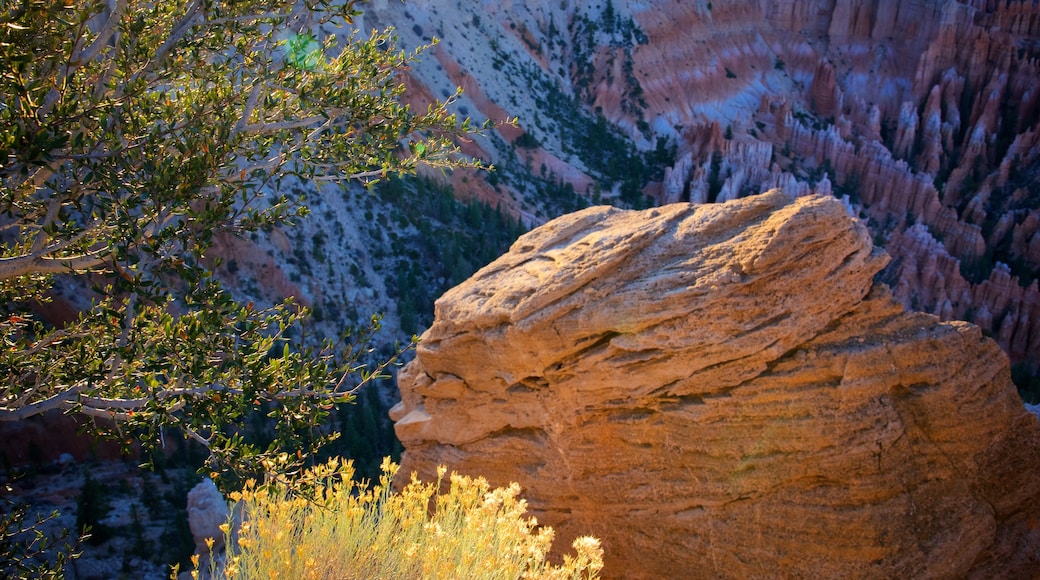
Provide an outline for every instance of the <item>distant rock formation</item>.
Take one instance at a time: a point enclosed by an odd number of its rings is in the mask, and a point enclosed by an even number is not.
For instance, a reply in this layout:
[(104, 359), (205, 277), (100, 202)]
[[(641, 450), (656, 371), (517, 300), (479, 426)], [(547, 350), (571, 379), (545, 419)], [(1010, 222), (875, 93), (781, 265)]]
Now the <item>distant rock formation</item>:
[[(758, 8), (739, 3), (706, 12), (673, 0), (654, 0), (654, 9), (636, 13), (651, 42), (634, 53), (635, 69), (646, 71), (646, 116), (666, 118), (685, 127), (684, 138), (730, 120), (753, 135), (736, 135), (772, 144), (780, 155), (763, 162), (725, 144), (700, 152), (696, 143), (679, 143), (680, 158), (668, 174), (660, 197), (663, 202), (678, 200), (674, 192), (695, 191), (712, 153), (721, 153), (727, 177), (723, 189), (760, 191), (770, 186), (817, 185), (822, 173), (870, 219), (872, 229), (897, 264), (883, 276), (897, 288), (896, 299), (910, 308), (975, 322), (995, 337), (1014, 362), (1040, 363), (1040, 294), (1032, 284), (1040, 275), (1040, 210), (1030, 189), (1040, 175), (1040, 6), (1036, 2), (930, 1), (910, 3), (893, 0), (834, 2), (787, 0), (765, 3)], [(710, 79), (704, 69), (720, 70), (719, 61), (738, 78), (726, 82)], [(920, 276), (916, 266), (934, 262), (943, 276)], [(622, 114), (607, 107), (611, 99), (599, 98), (611, 119)], [(755, 112), (747, 105), (749, 97), (763, 101)], [(927, 232), (905, 232), (919, 221)], [(690, 30), (705, 42), (687, 42)], [(926, 234), (943, 243), (921, 243)]]
[(187, 496), (187, 508), (188, 522), (195, 544), (195, 554), (199, 556), (200, 562), (198, 568), (207, 578), (209, 569), (211, 556), (222, 565), (226, 550), (225, 535), (220, 526), (228, 523), (231, 513), (226, 500), (211, 479), (206, 478), (190, 490)]
[[(570, 184), (580, 193), (612, 189), (563, 137), (560, 101), (571, 99), (587, 111), (599, 113), (640, 148), (651, 149), (659, 138), (676, 144), (677, 157), (658, 182), (646, 184), (643, 191), (661, 203), (723, 201), (780, 186), (791, 192), (817, 190), (824, 180), (867, 219), (876, 239), (895, 259), (884, 275), (900, 303), (918, 310), (977, 323), (1003, 347), (1014, 363), (1040, 370), (1040, 271), (1040, 215), (1035, 188), (1040, 170), (1040, 4), (1032, 0), (935, 0), (692, 2), (670, 0), (600, 3), (514, 1), (456, 7), (389, 3), (375, 11), (388, 22), (396, 22), (402, 33), (435, 29), (445, 36), (435, 59), (417, 65), (415, 75), (435, 96), (458, 84), (467, 88), (467, 110), (496, 121), (516, 114), (539, 148), (496, 148), (492, 141), (475, 140), (497, 165), (519, 163)], [(462, 194), (501, 204), (532, 224), (542, 223), (546, 217), (525, 207), (528, 193), (478, 187), (478, 178), (454, 184)], [(511, 144), (517, 128), (502, 128), (495, 139)], [(933, 263), (941, 276), (921, 276), (915, 267)], [(542, 89), (531, 91), (533, 79), (543, 79)], [(927, 231), (907, 232), (919, 222)]]
[(775, 191), (717, 205), (676, 204), (639, 212), (596, 207), (556, 219), (521, 238), (507, 254), (443, 296), (415, 358), (400, 374), (402, 402), (391, 412), (405, 449), (402, 471), (433, 480), (437, 465), (487, 477), (496, 485), (517, 480), (538, 520), (556, 528), (561, 546), (578, 534), (594, 534), (604, 541), (607, 577), (1024, 577), (1040, 569), (1040, 420), (1025, 409), (1010, 380), (1008, 357), (974, 325), (905, 311), (873, 277), (889, 260), (841, 202), (824, 196), (795, 197)]

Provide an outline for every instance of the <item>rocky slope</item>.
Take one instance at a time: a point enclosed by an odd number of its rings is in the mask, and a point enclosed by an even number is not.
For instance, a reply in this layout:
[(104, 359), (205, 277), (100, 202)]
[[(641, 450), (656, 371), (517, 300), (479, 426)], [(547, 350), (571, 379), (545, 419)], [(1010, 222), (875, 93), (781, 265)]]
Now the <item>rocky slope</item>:
[[(1008, 352), (1021, 378), (1036, 373), (1040, 353), (1040, 127), (1040, 5), (1023, 1), (824, 2), (819, 0), (696, 1), (656, 0), (600, 0), (593, 2), (519, 0), (453, 4), (375, 0), (356, 23), (361, 28), (394, 26), (408, 49), (439, 39), (412, 67), (408, 98), (417, 106), (465, 87), (456, 111), (478, 121), (520, 119), (461, 145), (466, 152), (495, 164), (497, 171), (431, 176), (450, 186), (457, 198), (489, 204), (530, 227), (597, 202), (635, 208), (677, 201), (716, 202), (782, 187), (789, 192), (829, 192), (845, 200), (894, 259), (881, 274), (899, 302), (912, 309), (976, 323)], [(397, 197), (331, 187), (318, 191), (307, 184), (288, 185), (307, 194), (316, 212), (296, 227), (251, 240), (222, 240), (226, 279), (246, 299), (266, 304), (291, 294), (321, 312), (316, 335), (338, 336), (345, 326), (366, 321), (372, 312), (383, 312), (391, 338), (404, 338), (429, 324), (432, 299), (482, 264), (439, 256), (425, 216)], [(449, 220), (431, 220), (441, 232), (460, 229)], [(1034, 379), (1030, 397), (1040, 403), (1040, 380)]]
[(895, 258), (882, 275), (903, 305), (951, 319), (972, 320), (996, 338), (1015, 363), (1036, 364), (1040, 343), (1040, 203), (1040, 73), (1040, 6), (1028, 1), (823, 2), (818, 0), (719, 1), (609, 0), (587, 3), (520, 0), (446, 6), (431, 2), (379, 2), (370, 5), (362, 26), (395, 25), (408, 47), (438, 37), (443, 42), (414, 69), (415, 100), (448, 95), (456, 84), (467, 88), (458, 110), (477, 119), (519, 117), (519, 127), (505, 127), (467, 145), (469, 151), (492, 161), (501, 168), (491, 184), (482, 176), (451, 176), (459, 195), (491, 200), (534, 226), (582, 202), (567, 201), (571, 190), (587, 200), (642, 206), (646, 194), (655, 202), (727, 200), (782, 186), (790, 191), (831, 191), (867, 220), (876, 239)]
[(638, 212), (596, 207), (560, 218), (522, 237), (506, 254), (437, 301), (437, 316), (412, 363), (401, 372), (402, 403), (391, 412), (406, 450), (401, 471), (432, 479), (438, 466), (486, 476), (495, 484), (518, 481), (539, 520), (556, 528), (564, 541), (581, 533), (603, 538), (609, 577), (1026, 577), (1037, 570), (1040, 541), (1040, 419), (1026, 411), (1010, 382), (1008, 358), (973, 325), (905, 311), (873, 278), (888, 259), (872, 245), (870, 232), (831, 197), (792, 197), (778, 191), (723, 204), (698, 206), (679, 204)]

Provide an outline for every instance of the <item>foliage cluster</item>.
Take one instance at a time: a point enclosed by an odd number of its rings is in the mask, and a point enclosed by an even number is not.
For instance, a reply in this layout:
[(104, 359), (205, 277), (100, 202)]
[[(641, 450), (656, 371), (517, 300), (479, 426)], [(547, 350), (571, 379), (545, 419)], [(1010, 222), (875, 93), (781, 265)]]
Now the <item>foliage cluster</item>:
[(47, 521), (58, 517), (58, 512), (53, 512), (47, 515), (37, 515), (35, 519), (31, 518), (30, 506), (13, 504), (5, 499), (0, 505), (0, 577), (11, 578), (62, 578), (62, 569), (70, 555), (74, 557), (77, 542), (68, 542), (69, 534), (67, 530), (58, 537), (50, 537), (42, 530)]
[[(453, 137), (471, 130), (439, 102), (418, 113), (400, 102), (404, 72), (415, 55), (398, 51), (391, 31), (341, 39), (316, 33), (350, 25), (356, 2), (268, 0), (229, 2), (115, 0), (78, 3), (35, 1), (5, 3), (0, 16), (0, 215), (0, 334), (0, 421), (17, 421), (53, 408), (116, 421), (96, 428), (126, 444), (162, 445), (162, 427), (173, 426), (210, 450), (214, 467), (230, 465), (248, 472), (268, 466), (303, 435), (316, 446), (328, 437), (315, 431), (335, 403), (348, 401), (357, 386), (384, 376), (385, 364), (368, 369), (361, 360), (367, 346), (330, 342), (312, 348), (289, 340), (308, 313), (288, 302), (267, 309), (239, 303), (212, 275), (207, 255), (215, 232), (245, 233), (305, 215), (302, 200), (271, 193), (287, 175), (313, 180), (371, 179), (413, 170), (421, 163), (450, 167), (471, 164), (457, 157)], [(90, 289), (91, 305), (72, 321), (44, 318), (51, 291), (71, 275)], [(278, 435), (266, 449), (247, 445), (232, 426), (251, 410), (264, 408)]]
[(985, 218), (980, 226), (982, 235), (987, 241), (985, 253), (972, 259), (962, 259), (961, 274), (973, 284), (978, 284), (989, 278), (996, 263), (1001, 262), (1009, 267), (1011, 275), (1018, 278), (1020, 286), (1027, 287), (1040, 276), (1040, 263), (1032, 262), (1014, 246), (1014, 227), (997, 230), (999, 223), (1008, 217), (1012, 218), (1015, 225), (1021, 225), (1030, 214), (1040, 209), (1040, 196), (1036, 195), (1036, 184), (1040, 174), (1040, 158), (1027, 163), (1016, 160), (1006, 183), (993, 187), (985, 203)]
[[(610, 123), (600, 110), (589, 111), (582, 101), (597, 68), (596, 60), (591, 52), (597, 45), (595, 37), (599, 30), (599, 21), (580, 15), (569, 24), (572, 53), (567, 61), (578, 68), (570, 73), (574, 94), (565, 89), (559, 78), (554, 78), (542, 68), (511, 57), (492, 44), (495, 68), (524, 79), (538, 111), (525, 127), (527, 132), (512, 145), (522, 153), (546, 143), (558, 144), (559, 150), (552, 151), (581, 168), (596, 181), (596, 190), (576, 192), (587, 197), (616, 191), (619, 195), (618, 205), (639, 208), (647, 207), (652, 203), (641, 193), (645, 184), (662, 179), (665, 168), (675, 164), (676, 144), (667, 138), (657, 138), (652, 149), (641, 151), (632, 140)], [(634, 73), (632, 57), (633, 43), (627, 41), (616, 45), (610, 43), (603, 68), (613, 70), (613, 59), (622, 58), (623, 111), (635, 117), (639, 130), (648, 140), (653, 132), (641, 113), (646, 105), (638, 79)], [(513, 175), (512, 185), (522, 192), (533, 189), (532, 182), (544, 180), (543, 188), (564, 187), (549, 175), (539, 175), (537, 167), (509, 168), (509, 161), (502, 161), (498, 169)], [(545, 207), (538, 216), (552, 218), (563, 213), (552, 207)], [(574, 211), (574, 204), (567, 203), (562, 211)], [(495, 185), (500, 177), (492, 174), (489, 182)], [(646, 42), (645, 38), (635, 34), (637, 42)], [(565, 198), (565, 192), (556, 191), (560, 196)], [(561, 68), (558, 75), (567, 76)]]
[(598, 17), (584, 13), (575, 15), (568, 24), (572, 54), (569, 60), (572, 64), (571, 78), (573, 85), (591, 102), (592, 95), (589, 91), (593, 84), (596, 67), (596, 52), (599, 46), (607, 46), (611, 55), (622, 49), (631, 59), (631, 49), (636, 46), (648, 44), (650, 40), (645, 33), (631, 17), (623, 18), (615, 9), (612, 2), (608, 0)]
[(519, 485), (492, 489), (486, 480), (451, 474), (449, 490), (438, 494), (445, 471), (441, 469), (437, 483), (423, 483), (414, 478), (397, 493), (390, 486), (399, 466), (385, 459), (377, 485), (356, 484), (351, 465), (332, 461), (304, 472), (297, 482), (305, 485), (304, 491), (282, 485), (248, 485), (244, 491), (233, 495), (243, 520), (237, 530), (230, 523), (225, 526), (226, 545), (231, 547), (224, 566), (208, 571), (220, 579), (287, 578), (386, 578), (473, 579), (498, 578), (581, 579), (597, 577), (602, 564), (602, 552), (596, 539), (582, 536), (573, 542), (574, 554), (564, 556), (560, 567), (546, 561), (554, 534), (551, 528), (538, 526), (534, 518), (525, 518), (526, 502), (518, 497)]
[(605, 190), (611, 190), (618, 183), (622, 202), (639, 207), (645, 205), (641, 188), (648, 183), (662, 179), (664, 168), (675, 162), (675, 147), (665, 139), (659, 138), (653, 151), (639, 152), (633, 143), (610, 124), (602, 114), (591, 115), (572, 99), (563, 94), (559, 86), (546, 79), (541, 79), (539, 105), (541, 109), (548, 111), (548, 116), (558, 122), (559, 142), (564, 153), (578, 157)]
[(84, 475), (84, 481), (77, 498), (76, 519), (76, 530), (89, 535), (88, 541), (95, 544), (101, 544), (111, 537), (113, 530), (107, 525), (102, 522), (112, 508), (105, 485), (92, 477), (88, 470)]
[[(418, 53), (398, 51), (393, 31), (335, 36), (329, 30), (348, 30), (357, 13), (355, 0), (173, 0), (158, 3), (145, 0), (3, 0), (0, 4), (0, 380), (0, 421), (18, 421), (53, 410), (81, 414), (95, 420), (87, 429), (129, 445), (143, 444), (146, 456), (163, 447), (170, 427), (207, 449), (212, 473), (290, 472), (334, 433), (321, 427), (337, 404), (349, 402), (361, 386), (383, 377), (407, 344), (371, 365), (369, 340), (379, 325), (376, 319), (356, 335), (315, 345), (298, 339), (309, 313), (289, 301), (269, 307), (239, 302), (213, 275), (212, 245), (217, 234), (243, 235), (305, 216), (304, 199), (282, 194), (285, 177), (316, 181), (374, 180), (413, 171), (421, 164), (448, 168), (480, 165), (460, 156), (454, 140), (475, 129), (448, 111), (454, 96), (416, 112), (401, 101), (404, 74)], [(240, 422), (260, 412), (270, 436), (261, 446), (243, 438)], [(49, 304), (64, 289), (81, 312), (59, 317)], [(5, 555), (36, 552), (39, 542), (5, 547)], [(24, 537), (21, 522), (3, 516), (5, 542), (12, 525)]]
[[(140, 470), (129, 479), (107, 480), (93, 477), (90, 472), (97, 467), (86, 465), (83, 469), (83, 481), (76, 502), (76, 530), (86, 542), (82, 547), (94, 546), (95, 553), (104, 553), (122, 559), (123, 572), (134, 572), (133, 560), (152, 563), (158, 570), (166, 570), (169, 566), (187, 562), (194, 549), (194, 542), (189, 528), (185, 500), (188, 492), (201, 478), (189, 468), (179, 467), (152, 472)], [(128, 523), (114, 524), (109, 519), (114, 505), (130, 505), (130, 517)]]

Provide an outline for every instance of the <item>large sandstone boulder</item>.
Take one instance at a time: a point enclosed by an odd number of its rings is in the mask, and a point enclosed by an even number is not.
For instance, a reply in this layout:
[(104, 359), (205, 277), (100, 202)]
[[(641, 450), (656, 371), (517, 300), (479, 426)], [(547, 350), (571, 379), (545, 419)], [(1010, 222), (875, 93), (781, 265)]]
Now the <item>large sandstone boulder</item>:
[(776, 191), (724, 204), (699, 206), (680, 204), (639, 212), (597, 207), (559, 218), (521, 238), (505, 255), (438, 300), (435, 321), (400, 379), (402, 402), (391, 412), (405, 449), (402, 473), (433, 479), (437, 465), (488, 477), (496, 486), (517, 480), (539, 520), (558, 529), (558, 546), (583, 533), (603, 539), (608, 577), (909, 577), (1032, 576), (1040, 569), (1040, 419), (1027, 412), (1011, 384), (1006, 355), (974, 326), (904, 311), (873, 278), (888, 258), (873, 247), (868, 231), (834, 199), (814, 196), (794, 199)]

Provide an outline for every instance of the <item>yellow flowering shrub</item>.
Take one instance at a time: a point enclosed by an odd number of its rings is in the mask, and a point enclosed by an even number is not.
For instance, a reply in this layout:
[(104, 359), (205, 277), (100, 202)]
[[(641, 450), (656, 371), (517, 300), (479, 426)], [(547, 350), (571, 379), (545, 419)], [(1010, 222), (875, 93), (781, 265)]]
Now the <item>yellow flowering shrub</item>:
[(298, 579), (596, 579), (602, 566), (602, 551), (596, 538), (582, 537), (573, 541), (574, 554), (564, 556), (561, 566), (546, 561), (554, 535), (550, 527), (538, 527), (535, 518), (525, 517), (526, 509), (518, 484), (492, 489), (486, 480), (451, 474), (448, 492), (438, 493), (446, 471), (441, 467), (436, 483), (423, 483), (413, 475), (410, 483), (397, 494), (390, 487), (399, 466), (385, 459), (378, 484), (371, 486), (354, 481), (351, 463), (340, 464), (335, 460), (307, 471), (293, 484), (247, 485), (245, 490), (231, 497), (238, 502), (243, 521), (238, 531), (226, 527), (227, 545), (231, 547), (223, 570), (212, 570), (213, 577), (228, 580), (269, 578)]

